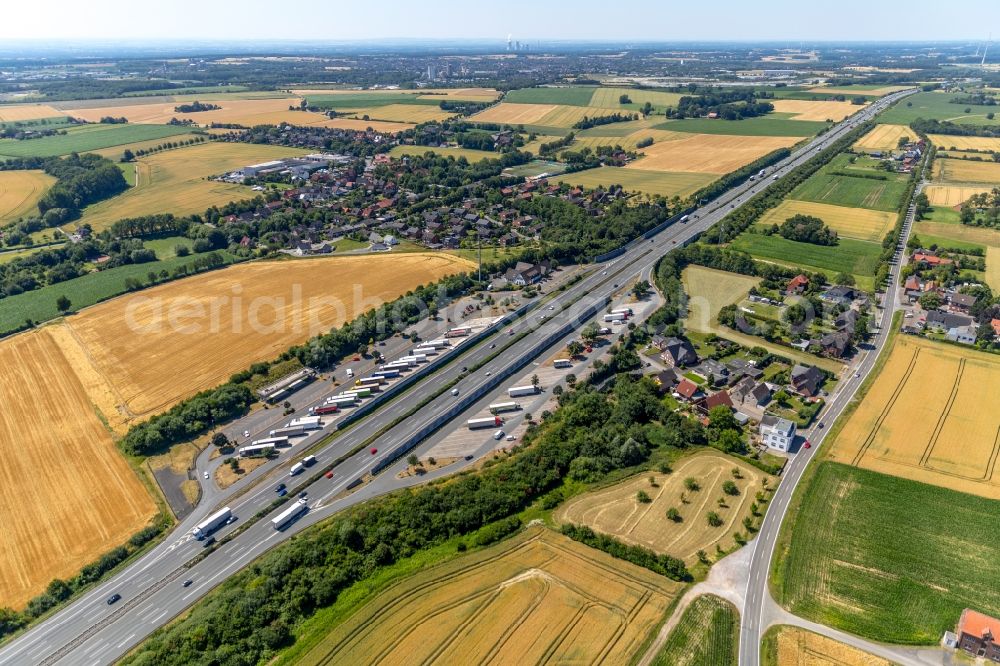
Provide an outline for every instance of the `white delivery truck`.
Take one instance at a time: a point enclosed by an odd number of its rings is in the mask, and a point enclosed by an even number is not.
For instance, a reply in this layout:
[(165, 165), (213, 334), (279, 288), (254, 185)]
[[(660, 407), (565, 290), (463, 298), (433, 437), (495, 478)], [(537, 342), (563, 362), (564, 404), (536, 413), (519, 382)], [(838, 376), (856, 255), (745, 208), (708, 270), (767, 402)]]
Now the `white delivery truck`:
[(225, 507), (211, 515), (194, 527), (191, 533), (198, 540), (202, 540), (209, 534), (225, 523), (233, 516), (230, 507)]
[(301, 462), (300, 462), (293, 465), (290, 469), (289, 476), (295, 476), (304, 471), (306, 466)]
[(273, 529), (280, 530), (292, 522), (308, 510), (305, 498), (301, 498), (290, 507), (271, 520)]
[(502, 425), (503, 422), (500, 416), (493, 416), (486, 418), (482, 418), (470, 419), (466, 422), (469, 429), (477, 429), (490, 428)]
[(521, 405), (517, 402), (503, 402), (501, 403), (494, 403), (489, 405), (489, 410), (492, 412), (497, 412), (499, 413), (513, 411), (518, 411)]
[(538, 393), (538, 388), (533, 385), (527, 385), (523, 386), (519, 386), (508, 388), (508, 396), (513, 398), (521, 396), (534, 395)]
[(569, 368), (573, 365), (571, 359), (556, 359), (553, 363), (554, 368)]

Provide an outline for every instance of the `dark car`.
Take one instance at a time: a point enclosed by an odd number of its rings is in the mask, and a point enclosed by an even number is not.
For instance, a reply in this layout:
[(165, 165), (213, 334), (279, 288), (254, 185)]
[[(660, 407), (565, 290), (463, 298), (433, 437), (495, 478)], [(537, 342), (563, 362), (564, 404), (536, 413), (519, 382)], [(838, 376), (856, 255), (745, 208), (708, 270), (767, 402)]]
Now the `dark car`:
[(107, 605), (111, 605), (115, 603), (121, 599), (121, 595), (118, 593), (113, 593), (107, 600)]
[(288, 492), (286, 488), (281, 488), (277, 493), (279, 497), (283, 497), (283, 496), (287, 495)]
[(308, 492), (304, 490), (304, 491), (299, 492), (298, 495), (299, 498), (305, 498), (308, 494)]
[(215, 537), (210, 537), (203, 541), (203, 547), (208, 547), (214, 544), (216, 541)]
[(811, 444), (807, 439), (804, 443), (803, 447), (807, 449), (811, 448)]
[(182, 584), (185, 588), (190, 586), (193, 582), (191, 579), (187, 579)]
[(275, 488), (275, 492), (281, 492), (281, 491), (286, 489), (286, 485), (285, 483), (281, 483)]

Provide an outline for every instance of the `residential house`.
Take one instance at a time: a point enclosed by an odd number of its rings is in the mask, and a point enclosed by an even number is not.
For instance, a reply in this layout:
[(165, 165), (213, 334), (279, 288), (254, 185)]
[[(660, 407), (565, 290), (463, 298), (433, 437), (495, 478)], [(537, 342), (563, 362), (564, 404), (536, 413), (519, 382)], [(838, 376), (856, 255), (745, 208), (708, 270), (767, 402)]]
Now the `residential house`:
[(795, 437), (796, 427), (794, 423), (789, 420), (768, 414), (763, 416), (758, 427), (758, 431), (764, 444), (771, 448), (781, 451), (788, 451), (794, 441)]
[(786, 294), (801, 294), (808, 288), (809, 280), (805, 275), (799, 274), (792, 278), (788, 283), (786, 287)]
[(311, 253), (312, 249), (312, 244), (308, 242), (300, 240), (294, 243), (292, 247), (292, 252), (298, 256), (304, 256)]
[(821, 370), (814, 366), (805, 366), (797, 364), (792, 369), (790, 373), (790, 383), (794, 391), (806, 397), (814, 397), (819, 391), (819, 389), (825, 378)]
[(507, 270), (504, 276), (509, 283), (520, 286), (537, 283), (550, 272), (550, 264), (546, 261), (536, 264), (531, 264), (519, 261), (515, 266)]
[(671, 337), (662, 341), (663, 346), (656, 345), (662, 352), (660, 357), (663, 362), (674, 367), (685, 367), (697, 364), (698, 360), (698, 356), (690, 342), (686, 339)]
[(839, 285), (831, 288), (824, 292), (820, 297), (823, 300), (835, 304), (842, 305), (846, 307), (850, 305), (856, 296), (856, 290), (852, 287)]
[(749, 376), (745, 376), (728, 390), (734, 406), (738, 410), (758, 413), (771, 400), (771, 391), (764, 382), (759, 383)]
[(993, 329), (995, 337), (1000, 338), (1000, 319), (995, 319), (995, 318), (991, 320), (991, 325)]
[(975, 343), (977, 335), (977, 328), (973, 325), (954, 327), (948, 330), (946, 334), (946, 338), (951, 341), (963, 344), (971, 345)]
[(703, 395), (698, 385), (689, 379), (683, 377), (677, 385), (674, 392), (683, 399), (687, 401), (694, 401)]
[(714, 407), (724, 406), (732, 410), (734, 409), (734, 405), (730, 395), (727, 390), (721, 390), (706, 397), (702, 402), (700, 406), (706, 413)]
[(835, 332), (826, 334), (820, 338), (819, 344), (824, 354), (836, 358), (843, 358), (851, 346), (852, 334), (846, 330), (840, 330)]
[(949, 309), (953, 312), (964, 313), (968, 313), (975, 304), (977, 300), (975, 296), (967, 294), (951, 294), (946, 299), (949, 305)]
[(693, 369), (696, 373), (714, 385), (718, 385), (728, 383), (729, 375), (730, 374), (728, 368), (720, 362), (714, 359), (706, 359)]
[(956, 632), (958, 636), (958, 647), (975, 657), (985, 658), (995, 662), (1000, 662), (1000, 620), (967, 608), (962, 611)]
[(664, 370), (654, 375), (653, 378), (654, 383), (658, 386), (661, 393), (665, 393), (674, 389), (674, 388), (680, 381), (676, 372), (672, 369)]
[(944, 257), (940, 257), (930, 253), (924, 252), (915, 252), (912, 256), (912, 262), (919, 263), (929, 266), (934, 266), (949, 265), (953, 263), (951, 259)]
[(950, 329), (974, 325), (974, 320), (970, 317), (965, 315), (949, 313), (941, 310), (934, 310), (927, 313), (926, 318), (926, 328), (933, 329), (942, 332), (946, 332)]

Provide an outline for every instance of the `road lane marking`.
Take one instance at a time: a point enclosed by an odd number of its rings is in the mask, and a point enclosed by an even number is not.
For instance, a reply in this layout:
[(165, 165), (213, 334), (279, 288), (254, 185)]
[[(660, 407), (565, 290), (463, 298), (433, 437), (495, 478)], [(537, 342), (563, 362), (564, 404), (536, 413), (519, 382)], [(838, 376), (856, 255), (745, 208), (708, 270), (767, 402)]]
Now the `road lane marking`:
[(115, 647), (119, 649), (123, 647), (124, 646), (136, 636), (136, 633), (133, 633)]
[(166, 616), (168, 612), (167, 610), (163, 610), (160, 614), (148, 621), (151, 625), (156, 626), (157, 622), (165, 616)]

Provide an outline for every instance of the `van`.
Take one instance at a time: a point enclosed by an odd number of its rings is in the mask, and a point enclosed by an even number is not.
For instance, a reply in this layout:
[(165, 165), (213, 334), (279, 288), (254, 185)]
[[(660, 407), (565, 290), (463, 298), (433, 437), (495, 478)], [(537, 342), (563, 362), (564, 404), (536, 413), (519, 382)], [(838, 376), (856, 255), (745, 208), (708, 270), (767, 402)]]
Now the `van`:
[(352, 369), (348, 368), (346, 371), (347, 376), (348, 378), (352, 378), (354, 377), (354, 373)]
[(504, 431), (503, 430), (499, 430), (494, 433), (493, 439), (498, 441), (502, 439), (505, 435)]

